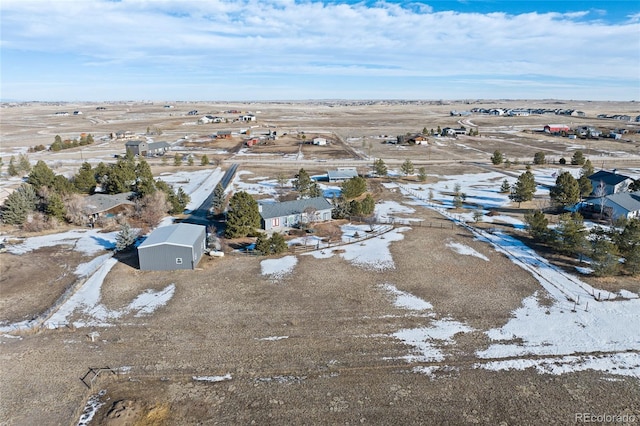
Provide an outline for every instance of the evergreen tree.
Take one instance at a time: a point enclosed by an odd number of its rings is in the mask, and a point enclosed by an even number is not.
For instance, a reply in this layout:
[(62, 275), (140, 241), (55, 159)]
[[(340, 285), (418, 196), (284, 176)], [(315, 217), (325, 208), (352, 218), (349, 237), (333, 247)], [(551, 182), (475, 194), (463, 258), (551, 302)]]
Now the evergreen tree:
[(26, 173), (30, 172), (31, 168), (31, 165), (28, 156), (25, 154), (20, 154), (18, 157), (18, 166), (17, 166), (19, 171)]
[(15, 160), (14, 156), (11, 156), (10, 159), (7, 171), (10, 176), (14, 176), (18, 175), (19, 172), (15, 164)]
[(536, 186), (535, 179), (534, 175), (528, 170), (521, 174), (516, 183), (512, 189), (512, 191), (509, 197), (512, 201), (518, 202), (518, 207), (520, 207), (520, 203), (524, 201), (528, 201), (532, 200), (536, 190)]
[(546, 160), (545, 161), (545, 156), (544, 152), (537, 152), (534, 154), (534, 158), (533, 163), (536, 165), (540, 165), (545, 164)]
[(298, 173), (296, 178), (293, 182), (293, 186), (295, 190), (299, 193), (299, 198), (308, 198), (310, 195), (310, 191), (313, 183), (314, 183), (308, 173), (302, 168), (301, 168)]
[(270, 248), (271, 252), (275, 254), (279, 254), (288, 251), (288, 245), (283, 235), (279, 233), (273, 233), (269, 241)]
[(586, 160), (585, 159), (583, 154), (582, 151), (578, 150), (576, 151), (575, 151), (572, 157), (571, 162), (572, 165), (584, 165)]
[(492, 164), (497, 165), (498, 165), (502, 164), (504, 160), (503, 155), (499, 150), (495, 150), (491, 158), (491, 160)]
[(599, 227), (595, 227), (591, 232), (591, 249), (589, 257), (591, 258), (591, 266), (594, 271), (594, 276), (607, 276), (616, 275), (618, 272), (620, 267), (619, 256), (617, 252), (617, 248), (613, 242), (608, 237), (603, 229)]
[(577, 180), (567, 171), (563, 172), (557, 177), (555, 186), (551, 188), (550, 193), (551, 200), (564, 207), (568, 205), (578, 203), (580, 196), (580, 187)]
[(82, 193), (89, 194), (95, 189), (97, 183), (95, 176), (95, 172), (92, 167), (88, 162), (84, 162), (81, 166), (77, 174), (74, 176), (73, 181), (75, 187), (78, 191)]
[(556, 229), (556, 233), (558, 237), (558, 243), (560, 251), (568, 255), (577, 255), (581, 260), (587, 249), (586, 229), (584, 225), (582, 216), (578, 213), (566, 213), (559, 216), (559, 223)]
[(2, 211), (2, 219), (4, 223), (15, 225), (20, 225), (24, 223), (28, 215), (36, 209), (38, 198), (35, 189), (30, 184), (24, 183), (7, 197), (4, 203)]
[(259, 252), (263, 255), (267, 255), (271, 254), (271, 246), (269, 237), (264, 233), (260, 232), (257, 237), (255, 245), (255, 250)]
[(309, 189), (309, 198), (321, 197), (323, 194), (322, 190), (318, 184), (317, 182), (313, 181)]
[(341, 188), (341, 193), (344, 198), (349, 199), (357, 198), (365, 192), (367, 188), (366, 181), (365, 179), (359, 176), (357, 176), (347, 180), (342, 183)]
[(548, 228), (548, 220), (542, 211), (538, 210), (534, 212), (529, 212), (524, 215), (524, 221), (527, 225), (529, 233), (534, 240), (542, 242), (550, 242), (552, 235), (551, 231)]
[(64, 147), (62, 139), (60, 136), (61, 135), (56, 135), (54, 139), (54, 142), (51, 144), (49, 149), (52, 151), (56, 152), (62, 150)]
[(592, 192), (593, 190), (592, 184), (590, 178), (589, 180), (587, 176), (588, 175), (584, 174), (580, 176), (578, 180), (578, 184), (580, 189), (580, 198), (588, 197)]
[(588, 177), (594, 174), (594, 168), (590, 160), (586, 159), (580, 173), (581, 173), (581, 177), (582, 176)]
[(202, 154), (204, 155), (201, 158), (201, 163), (200, 161), (201, 166), (205, 166), (211, 163), (207, 155), (206, 154)]
[(508, 179), (504, 179), (500, 188), (500, 193), (510, 193), (511, 191), (511, 186), (507, 180)]
[(418, 170), (418, 180), (421, 182), (425, 182), (427, 179), (427, 172), (425, 167), (420, 167)]
[(361, 214), (367, 216), (373, 214), (375, 209), (375, 201), (371, 195), (367, 194), (360, 204), (361, 204)]
[(636, 218), (627, 221), (621, 233), (616, 236), (616, 244), (620, 252), (625, 259), (624, 266), (627, 271), (632, 275), (640, 274), (640, 219)]
[(58, 193), (55, 192), (51, 193), (46, 201), (45, 211), (48, 215), (56, 218), (61, 221), (65, 220), (66, 212), (66, 208), (64, 204), (62, 199)]
[(182, 160), (180, 155), (179, 154), (175, 154), (174, 157), (174, 163), (173, 161), (174, 166), (180, 166), (182, 164)]
[(224, 188), (220, 182), (219, 182), (214, 189), (214, 195), (212, 205), (213, 203), (213, 209), (216, 214), (220, 214), (224, 211), (225, 207), (225, 192)]
[(55, 178), (55, 173), (48, 167), (44, 161), (39, 160), (33, 168), (30, 173), (27, 179), (27, 182), (37, 188), (44, 186), (49, 188), (53, 187), (54, 182)]
[(133, 246), (137, 237), (137, 233), (128, 223), (124, 223), (120, 228), (119, 232), (116, 236), (116, 251), (123, 251)]
[(362, 208), (362, 203), (356, 200), (353, 200), (348, 203), (349, 207), (349, 215), (352, 216), (358, 216), (358, 217), (363, 215)]
[(144, 195), (152, 194), (156, 189), (153, 175), (150, 166), (146, 160), (141, 159), (135, 167), (135, 173), (136, 177), (134, 190), (135, 190), (139, 198), (146, 196)]
[(188, 158), (187, 162), (188, 166), (193, 166), (194, 164), (194, 159), (193, 155), (189, 155)]
[(235, 238), (247, 236), (255, 232), (255, 229), (260, 227), (260, 215), (258, 209), (258, 204), (247, 192), (241, 191), (234, 194), (230, 200), (225, 233), (226, 238)]
[(135, 163), (127, 158), (123, 159), (121, 158), (114, 164), (110, 164), (107, 174), (104, 190), (109, 194), (117, 194), (131, 191), (136, 181)]
[(414, 173), (414, 166), (410, 159), (406, 159), (403, 163), (401, 167), (401, 171), (407, 176)]
[(374, 163), (374, 170), (376, 175), (379, 176), (387, 176), (388, 172), (387, 167), (385, 163), (382, 159), (376, 159)]
[(633, 181), (629, 186), (629, 191), (633, 192), (638, 191), (640, 191), (640, 179), (635, 179), (637, 180), (633, 180)]

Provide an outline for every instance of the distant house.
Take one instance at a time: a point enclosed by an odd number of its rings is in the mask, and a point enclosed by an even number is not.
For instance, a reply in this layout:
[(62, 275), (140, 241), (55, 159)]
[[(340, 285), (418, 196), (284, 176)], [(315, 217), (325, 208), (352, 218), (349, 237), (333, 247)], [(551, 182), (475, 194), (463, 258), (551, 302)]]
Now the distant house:
[(137, 140), (133, 140), (125, 142), (125, 151), (130, 151), (133, 155), (137, 155), (146, 156), (149, 148), (147, 141)]
[(200, 118), (198, 121), (199, 124), (220, 123), (225, 121), (226, 120), (222, 117), (208, 115), (204, 115), (206, 116)]
[(550, 124), (545, 126), (544, 127), (544, 132), (552, 134), (559, 134), (563, 132), (568, 132), (570, 131), (570, 127), (566, 125), (562, 124)]
[(312, 140), (312, 144), (315, 145), (322, 146), (327, 145), (327, 139), (318, 137)]
[(608, 217), (614, 220), (621, 218), (631, 219), (636, 218), (640, 218), (640, 191), (634, 192), (621, 192), (608, 195), (602, 199), (598, 198), (592, 198), (589, 202), (594, 211), (602, 211)]
[(127, 131), (121, 130), (111, 134), (111, 138), (114, 139), (128, 139), (135, 138), (135, 133), (131, 131)]
[(358, 171), (354, 168), (348, 168), (339, 168), (336, 170), (331, 170), (327, 172), (327, 177), (329, 182), (342, 182), (352, 178), (358, 176)]
[(633, 182), (633, 179), (624, 175), (618, 174), (616, 170), (610, 171), (601, 170), (589, 176), (588, 177), (592, 184), (593, 190), (592, 194), (598, 196), (602, 195), (599, 188), (602, 187), (604, 195), (608, 195), (627, 191), (629, 187)]
[(95, 194), (85, 197), (84, 204), (85, 205), (84, 212), (88, 217), (91, 222), (93, 222), (101, 217), (108, 216), (115, 216), (128, 208), (126, 206), (133, 206), (135, 203), (130, 199), (134, 196), (132, 192), (126, 192), (128, 193), (112, 194)]
[(252, 114), (247, 114), (245, 115), (241, 115), (239, 118), (240, 121), (245, 122), (253, 122), (257, 120), (256, 116)]
[(194, 116), (192, 115), (197, 115), (198, 113), (198, 111), (196, 110), (192, 110), (188, 112), (187, 115)]
[(253, 137), (255, 138), (251, 138), (245, 141), (245, 144), (248, 146), (246, 147), (251, 147), (260, 143), (260, 138), (258, 137)]
[(83, 114), (82, 111), (77, 110), (73, 112), (73, 115), (81, 115)]
[(220, 139), (230, 139), (232, 136), (232, 132), (230, 131), (219, 131), (216, 133), (216, 137)]
[(312, 198), (272, 203), (259, 203), (259, 211), (261, 218), (261, 227), (265, 230), (276, 230), (285, 227), (293, 227), (303, 223), (308, 223), (331, 220), (332, 204), (323, 197)]
[(205, 226), (184, 223), (180, 223), (155, 229), (138, 247), (139, 266), (141, 270), (166, 270), (195, 269), (204, 254), (206, 247), (206, 230)]
[(58, 116), (67, 116), (70, 114), (67, 112), (56, 112), (55, 115)]
[(597, 138), (601, 136), (601, 132), (599, 130), (592, 126), (581, 126), (575, 129), (575, 134), (580, 137), (587, 138)]
[(496, 108), (494, 109), (490, 109), (489, 111), (489, 115), (500, 116), (504, 115), (505, 113), (506, 112), (502, 109)]

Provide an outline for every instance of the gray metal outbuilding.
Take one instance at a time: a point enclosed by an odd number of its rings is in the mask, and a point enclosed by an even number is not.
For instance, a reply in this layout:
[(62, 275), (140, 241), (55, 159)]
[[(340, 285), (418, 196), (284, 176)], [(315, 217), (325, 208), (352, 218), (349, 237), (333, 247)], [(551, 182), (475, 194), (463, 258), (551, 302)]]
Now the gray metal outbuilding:
[(206, 228), (200, 225), (180, 223), (158, 228), (151, 233), (138, 247), (139, 266), (141, 270), (164, 270), (195, 269), (203, 255), (206, 247)]

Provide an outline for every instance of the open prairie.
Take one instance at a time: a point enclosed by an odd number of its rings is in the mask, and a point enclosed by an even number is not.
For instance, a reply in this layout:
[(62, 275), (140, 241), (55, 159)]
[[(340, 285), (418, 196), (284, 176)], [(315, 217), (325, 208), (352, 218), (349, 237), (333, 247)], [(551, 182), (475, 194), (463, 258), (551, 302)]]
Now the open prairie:
[[(54, 152), (28, 152), (30, 161), (44, 160), (58, 173), (73, 175), (82, 162), (110, 162), (124, 153), (124, 140), (108, 137), (122, 130), (172, 144), (167, 156), (208, 154), (214, 165), (175, 165), (159, 156), (148, 159), (156, 176), (240, 166), (233, 189), (262, 185), (255, 196), (270, 197), (269, 188), (282, 173), (290, 179), (300, 167), (318, 176), (338, 166), (356, 167), (361, 174), (369, 172), (374, 159), (382, 158), (395, 173), (406, 159), (427, 168), (428, 178), (424, 183), (396, 174), (387, 179), (369, 179), (369, 188), (380, 206), (393, 206), (396, 223), (379, 236), (358, 243), (351, 229), (352, 243), (334, 249), (267, 258), (234, 251), (232, 242), (224, 242), (224, 258), (204, 257), (195, 271), (139, 271), (135, 252), (119, 256), (104, 276), (93, 304), (68, 312), (67, 321), (54, 327), (6, 330), (0, 336), (0, 418), (2, 424), (381, 424), (573, 424), (579, 412), (640, 419), (640, 341), (633, 337), (600, 347), (576, 346), (568, 352), (556, 340), (542, 341), (534, 352), (519, 330), (508, 328), (513, 321), (543, 313), (529, 328), (554, 328), (579, 318), (586, 334), (604, 335), (612, 323), (592, 324), (589, 312), (599, 315), (598, 306), (617, 306), (638, 301), (630, 296), (607, 302), (593, 299), (577, 309), (555, 295), (554, 282), (517, 262), (512, 253), (490, 243), (486, 235), (518, 234), (518, 229), (503, 223), (478, 223), (471, 229), (410, 192), (439, 184), (448, 195), (447, 177), (469, 175), (496, 182), (521, 172), (537, 151), (545, 151), (550, 172), (561, 158), (569, 159), (575, 150), (583, 150), (597, 167), (614, 168), (637, 177), (640, 173), (640, 123), (594, 118), (599, 114), (640, 115), (639, 103), (547, 101), (441, 102), (324, 102), (308, 103), (171, 103), (165, 104), (122, 103), (104, 104), (15, 104), (2, 108), (2, 188), (10, 191), (22, 181), (4, 174), (9, 158), (37, 145), (90, 133), (96, 138), (92, 145)], [(76, 271), (100, 256), (109, 256), (113, 234), (92, 229), (96, 251), (79, 251), (76, 239), (63, 239), (56, 244), (0, 253), (0, 325), (19, 323), (54, 312), (75, 282), (91, 280)], [(570, 139), (538, 132), (548, 123), (626, 130), (621, 139)], [(583, 110), (585, 117), (543, 115), (505, 117), (480, 114), (453, 116), (449, 112), (474, 109), (525, 107)], [(428, 137), (427, 145), (400, 145), (387, 142), (425, 129), (477, 127), (478, 136)], [(640, 293), (637, 278), (607, 279), (580, 277), (587, 285), (617, 295)], [(0, 231), (8, 246), (26, 244), (34, 235), (4, 226)], [(266, 130), (277, 132), (277, 139), (247, 148), (247, 134)], [(511, 169), (492, 167), (489, 157), (497, 149), (514, 163)], [(205, 115), (227, 117), (226, 123), (196, 124)], [(169, 294), (162, 304), (135, 305), (143, 294), (159, 300)], [(523, 212), (511, 205), (494, 209), (517, 219)], [(257, 122), (234, 121), (242, 114), (255, 113)], [(496, 341), (515, 351), (496, 355)], [(306, 143), (316, 137), (328, 139), (326, 147)], [(231, 139), (210, 137), (220, 131), (232, 131)], [(638, 321), (637, 308), (622, 321)], [(559, 267), (563, 278), (573, 271)], [(50, 232), (74, 231), (68, 226)]]

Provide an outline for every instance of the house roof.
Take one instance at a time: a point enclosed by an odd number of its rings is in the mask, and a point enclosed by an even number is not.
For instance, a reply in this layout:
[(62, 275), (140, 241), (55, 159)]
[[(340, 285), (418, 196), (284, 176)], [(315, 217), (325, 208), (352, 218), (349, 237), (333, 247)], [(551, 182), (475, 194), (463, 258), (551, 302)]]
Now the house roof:
[(627, 176), (603, 170), (601, 170), (593, 174), (588, 177), (591, 181), (599, 182), (601, 181), (608, 185), (616, 185), (626, 180), (631, 178)]
[(267, 219), (303, 213), (308, 208), (312, 208), (318, 211), (323, 210), (332, 209), (332, 204), (323, 197), (316, 197), (314, 198), (304, 199), (273, 203), (260, 203), (261, 209), (260, 215), (263, 219)]
[(168, 148), (171, 146), (168, 142), (164, 141), (161, 141), (157, 142), (153, 142), (148, 144), (149, 149), (151, 150), (164, 148)]
[(146, 143), (146, 141), (138, 140), (134, 140), (132, 141), (127, 141), (125, 144), (125, 146), (138, 146), (141, 144)]
[(331, 170), (327, 172), (327, 174), (329, 181), (336, 180), (346, 180), (358, 176), (357, 170), (348, 169), (345, 169), (341, 170)]
[(609, 195), (605, 198), (605, 206), (608, 204), (615, 204), (619, 206), (628, 212), (640, 211), (640, 190), (635, 192), (622, 192)]
[(157, 228), (138, 246), (138, 250), (164, 244), (187, 247), (193, 247), (195, 243), (205, 230), (205, 226), (185, 223), (180, 223)]
[(126, 193), (114, 194), (113, 195), (105, 194), (95, 194), (85, 197), (85, 203), (86, 209), (89, 214), (95, 214), (107, 211), (119, 205), (133, 205), (134, 203), (129, 200), (133, 194), (131, 191)]

